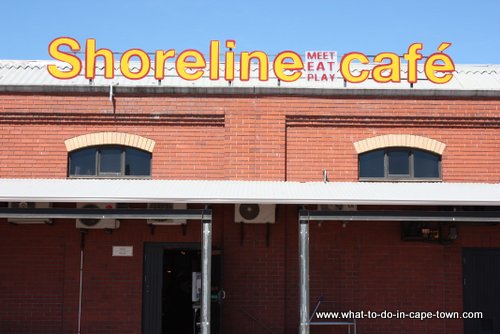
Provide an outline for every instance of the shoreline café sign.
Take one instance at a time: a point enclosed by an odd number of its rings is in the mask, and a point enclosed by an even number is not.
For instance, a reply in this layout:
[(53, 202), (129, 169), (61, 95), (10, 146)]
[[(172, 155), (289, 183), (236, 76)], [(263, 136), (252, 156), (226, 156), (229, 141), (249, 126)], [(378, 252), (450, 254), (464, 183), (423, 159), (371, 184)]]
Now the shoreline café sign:
[[(451, 57), (444, 52), (452, 43), (442, 42), (435, 53), (424, 58), (422, 43), (412, 43), (403, 55), (390, 52), (382, 52), (374, 56), (372, 62), (373, 66), (353, 71), (351, 64), (370, 64), (369, 57), (361, 52), (351, 52), (344, 55), (339, 62), (336, 51), (307, 51), (304, 58), (294, 51), (283, 51), (274, 57), (272, 64), (276, 78), (284, 82), (295, 82), (303, 76), (308, 81), (333, 81), (338, 71), (345, 81), (352, 83), (361, 83), (370, 78), (379, 83), (401, 82), (403, 79), (412, 84), (418, 81), (417, 71), (419, 61), (423, 61), (424, 74), (426, 79), (436, 84), (445, 84), (452, 79), (455, 66)], [(208, 60), (200, 51), (189, 49), (178, 53), (175, 49), (156, 50), (152, 56), (141, 49), (130, 49), (122, 53), (119, 60), (121, 75), (130, 80), (138, 80), (147, 76), (153, 66), (155, 80), (165, 80), (165, 65), (167, 61), (174, 62), (177, 76), (185, 80), (195, 81), (206, 75), (213, 81), (223, 80), (230, 81), (235, 80), (235, 68), (239, 68), (239, 81), (250, 81), (250, 68), (252, 63), (258, 63), (258, 81), (269, 81), (270, 58), (264, 51), (242, 51), (238, 54), (234, 51), (237, 43), (233, 40), (226, 40), (224, 56), (221, 63), (221, 41), (211, 40)], [(58, 79), (71, 79), (77, 77), (84, 70), (85, 78), (93, 80), (96, 76), (96, 63), (98, 58), (104, 59), (104, 78), (113, 79), (115, 75), (114, 67), (116, 54), (105, 48), (96, 49), (96, 39), (86, 39), (84, 51), (78, 41), (69, 37), (60, 37), (53, 40), (48, 47), (49, 54), (53, 59), (67, 64), (70, 68), (63, 70), (54, 63), (47, 66), (48, 73)], [(402, 79), (401, 71), (402, 61), (406, 61), (407, 73), (406, 78)], [(140, 65), (139, 69), (131, 70), (129, 64), (131, 60), (138, 61)], [(77, 56), (75, 52), (83, 52), (82, 60)], [(219, 64), (223, 64), (223, 71), (221, 71)]]

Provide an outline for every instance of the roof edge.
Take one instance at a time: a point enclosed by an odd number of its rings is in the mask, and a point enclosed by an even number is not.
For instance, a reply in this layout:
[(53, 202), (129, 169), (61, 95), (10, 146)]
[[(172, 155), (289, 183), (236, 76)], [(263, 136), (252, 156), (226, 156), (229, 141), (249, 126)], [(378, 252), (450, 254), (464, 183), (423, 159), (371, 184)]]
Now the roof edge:
[[(269, 96), (302, 96), (325, 97), (344, 97), (357, 98), (361, 97), (380, 98), (398, 97), (419, 98), (479, 98), (496, 99), (500, 98), (500, 90), (457, 90), (435, 89), (373, 89), (333, 88), (329, 89), (307, 88), (256, 87), (163, 87), (149, 87), (137, 86), (133, 87), (113, 86), (114, 95), (181, 95), (232, 96), (241, 95), (254, 96), (258, 95)], [(110, 86), (72, 85), (73, 86), (50, 85), (0, 85), (0, 93), (33, 94), (44, 94), (51, 95), (66, 94), (109, 95)]]

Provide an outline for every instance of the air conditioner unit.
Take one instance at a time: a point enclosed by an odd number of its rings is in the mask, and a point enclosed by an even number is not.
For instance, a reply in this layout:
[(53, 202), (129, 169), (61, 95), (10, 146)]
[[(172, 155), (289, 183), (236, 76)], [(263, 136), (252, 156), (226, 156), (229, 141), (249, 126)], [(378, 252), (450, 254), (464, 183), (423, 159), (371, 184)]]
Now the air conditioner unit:
[[(119, 228), (120, 224), (119, 220), (113, 219), (99, 219), (81, 218), (76, 220), (76, 228), (91, 229), (115, 229)], [(116, 208), (116, 204), (102, 203), (78, 203), (76, 208), (85, 209), (112, 209)]]
[(357, 211), (357, 205), (349, 204), (320, 204), (322, 205), (318, 205), (318, 210), (321, 211)]
[[(9, 202), (9, 208), (18, 209), (30, 209), (49, 208), (51, 207), (50, 203), (44, 202)], [(8, 222), (14, 224), (52, 224), (52, 220), (47, 218), (8, 218)]]
[(275, 223), (276, 219), (275, 210), (276, 212), (276, 204), (235, 204), (235, 223)]
[[(148, 206), (149, 209), (163, 209), (167, 210), (171, 209), (178, 210), (187, 210), (187, 203), (149, 203)], [(187, 220), (183, 219), (147, 219), (147, 223), (151, 225), (164, 225), (168, 226), (175, 225), (182, 225), (187, 223)]]

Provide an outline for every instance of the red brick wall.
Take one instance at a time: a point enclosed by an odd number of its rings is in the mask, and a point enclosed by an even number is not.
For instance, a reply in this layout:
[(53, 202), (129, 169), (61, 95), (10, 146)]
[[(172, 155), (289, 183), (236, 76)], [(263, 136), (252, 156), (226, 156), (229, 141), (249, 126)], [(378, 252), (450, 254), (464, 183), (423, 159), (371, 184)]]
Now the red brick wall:
[[(55, 220), (53, 226), (39, 225), (16, 225), (8, 224), (5, 219), (0, 219), (0, 277), (0, 333), (77, 333), (80, 262), (80, 230), (76, 229), (74, 220)], [(120, 228), (110, 233), (100, 230), (91, 230), (85, 235), (83, 267), (82, 333), (140, 333), (142, 321), (143, 248), (145, 242), (199, 243), (201, 232), (200, 222), (191, 221), (185, 236), (179, 226), (156, 228), (153, 235), (145, 221), (126, 220), (121, 222)], [(112, 257), (112, 246), (133, 246), (133, 257)], [(220, 225), (220, 218), (213, 224), (219, 234), (213, 236), (214, 248), (221, 248)]]
[[(499, 182), (500, 170), (496, 167), (500, 161), (498, 121), (491, 118), (498, 114), (500, 101), (381, 99), (340, 99), (285, 97), (117, 97), (115, 109), (106, 96), (86, 97), (55, 96), (0, 95), (0, 110), (3, 114), (0, 136), (0, 177), (66, 177), (67, 153), (64, 146), (64, 140), (83, 134), (104, 131), (131, 132), (157, 141), (154, 153), (153, 174), (155, 178), (184, 179), (317, 180), (322, 178), (322, 170), (327, 168), (334, 181), (355, 181), (357, 177), (357, 157), (352, 142), (384, 134), (411, 134), (425, 136), (444, 142), (447, 146), (443, 158), (443, 180), (453, 182)], [(192, 117), (224, 116), (223, 124), (212, 121), (193, 121)], [(183, 117), (166, 122), (172, 115)], [(311, 116), (323, 116), (319, 120)]]
[[(429, 137), (447, 144), (443, 157), (443, 180), (449, 182), (500, 182), (499, 123), (494, 119), (500, 108), (500, 101), (409, 99), (360, 99), (281, 97), (198, 97), (178, 96), (136, 97), (117, 96), (115, 108), (106, 96), (56, 96), (0, 95), (0, 178), (66, 178), (67, 156), (64, 140), (91, 132), (110, 131), (128, 132), (156, 140), (153, 154), (153, 179), (216, 179), (317, 181), (322, 179), (322, 170), (327, 168), (331, 181), (357, 181), (357, 158), (353, 142), (384, 134), (411, 134)], [(322, 294), (341, 310), (429, 310), (460, 311), (462, 307), (462, 247), (500, 247), (500, 230), (493, 226), (460, 226), (459, 241), (448, 246), (400, 241), (399, 223), (353, 223), (343, 227), (338, 223), (313, 223), (311, 229), (311, 304)], [(278, 222), (271, 227), (267, 246), (265, 226), (244, 226), (244, 242), (240, 243), (240, 226), (233, 223), (233, 205), (216, 205), (215, 210), (214, 246), (223, 249), (226, 298), (224, 306), (224, 333), (263, 333), (262, 324), (279, 333), (296, 333), (298, 324), (298, 291), (297, 206), (278, 206)], [(75, 333), (77, 324), (79, 268), (80, 258), (79, 233), (71, 220), (56, 221), (55, 226), (13, 226), (0, 219), (0, 333)], [(149, 241), (174, 242), (198, 242), (200, 238), (199, 222), (191, 222), (185, 237), (177, 227), (158, 228), (153, 236), (144, 221), (124, 221), (119, 229), (110, 234), (92, 230), (86, 237), (82, 333), (141, 333), (143, 244)], [(462, 333), (462, 321), (360, 320), (358, 329), (364, 333)], [(112, 245), (133, 245), (133, 258), (111, 257)], [(327, 330), (315, 328), (312, 333), (321, 333)], [(260, 326), (250, 316), (259, 320)]]
[(43, 226), (10, 226), (2, 222), (0, 229), (1, 240), (0, 245), (0, 333), (61, 333), (64, 301), (65, 244), (60, 235), (54, 235), (52, 230)]
[[(348, 223), (344, 228), (340, 222), (323, 222), (310, 224), (310, 266), (311, 308), (320, 295), (324, 295), (326, 301), (324, 310), (419, 311), (462, 311), (462, 247), (500, 247), (500, 230), (495, 226), (459, 226), (460, 239), (455, 244), (445, 245), (401, 241), (399, 223)], [(233, 209), (231, 205), (215, 206), (214, 247), (223, 249), (224, 269), (224, 288), (227, 294), (224, 304), (224, 333), (248, 333), (263, 332), (262, 324), (278, 333), (296, 333), (298, 322), (298, 265), (296, 207), (278, 206), (278, 222), (270, 228), (269, 246), (266, 242), (266, 229), (264, 225), (245, 226), (243, 243), (240, 243), (240, 226), (232, 221)], [(16, 226), (0, 221), (1, 282), (0, 287), (0, 333), (76, 333), (77, 321), (80, 254), (78, 231), (71, 220), (57, 220), (53, 226)], [(190, 222), (187, 235), (183, 235), (180, 227), (158, 227), (153, 236), (144, 221), (122, 221), (121, 227), (110, 234), (100, 230), (90, 231), (85, 240), (82, 333), (140, 333), (142, 312), (142, 279), (144, 242), (200, 242), (200, 223)], [(362, 333), (379, 334), (390, 332), (419, 333), (462, 333), (462, 320), (364, 320), (357, 322)], [(112, 245), (130, 245), (134, 247), (134, 257), (111, 257)], [(315, 327), (313, 333), (330, 332)], [(250, 318), (257, 318), (260, 325)]]

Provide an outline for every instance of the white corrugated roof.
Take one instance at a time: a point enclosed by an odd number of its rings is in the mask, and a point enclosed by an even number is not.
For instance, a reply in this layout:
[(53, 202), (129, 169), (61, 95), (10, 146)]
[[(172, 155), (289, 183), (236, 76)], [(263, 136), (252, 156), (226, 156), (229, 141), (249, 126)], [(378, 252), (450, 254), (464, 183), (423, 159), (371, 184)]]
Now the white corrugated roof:
[[(250, 81), (241, 81), (236, 79), (230, 84), (224, 80), (213, 81), (208, 78), (208, 69), (203, 77), (195, 81), (186, 81), (177, 76), (174, 64), (168, 62), (165, 67), (165, 79), (160, 83), (154, 78), (153, 69), (150, 69), (149, 75), (140, 80), (130, 80), (119, 75), (118, 66), (115, 66), (115, 78), (106, 80), (103, 76), (103, 64), (97, 66), (95, 81), (91, 83), (82, 75), (70, 80), (60, 80), (53, 77), (49, 74), (46, 68), (47, 64), (58, 64), (62, 70), (70, 70), (67, 64), (48, 61), (0, 60), (0, 86), (15, 85), (45, 85), (68, 86), (107, 86), (111, 85), (141, 87), (217, 87), (266, 87), (340, 89), (411, 89), (464, 90), (500, 90), (500, 65), (456, 65), (456, 71), (452, 80), (446, 84), (435, 84), (425, 79), (422, 66), (420, 66), (418, 74), (418, 82), (414, 84), (412, 89), (406, 79), (406, 65), (402, 63), (402, 81), (398, 83), (390, 83), (382, 84), (369, 80), (359, 84), (345, 83), (339, 71), (333, 82), (320, 82), (308, 81), (304, 75), (298, 81), (289, 83), (284, 82), (278, 83), (271, 64), (269, 70), (269, 80), (264, 82), (257, 79), (258, 71), (257, 67), (253, 66)], [(373, 64), (368, 65), (352, 64), (354, 74), (363, 69), (373, 68)], [(139, 67), (131, 63), (131, 69), (137, 71)], [(239, 78), (239, 69), (236, 68), (235, 78)], [(220, 74), (224, 71), (223, 64), (220, 65)]]
[(334, 182), (285, 182), (263, 181), (221, 181), (199, 180), (155, 180), (91, 179), (0, 179), (0, 202), (28, 201), (33, 202), (106, 202), (129, 203), (135, 202), (202, 203), (207, 204), (224, 203), (327, 204), (390, 205), (477, 205), (500, 206), (500, 184), (434, 183)]

